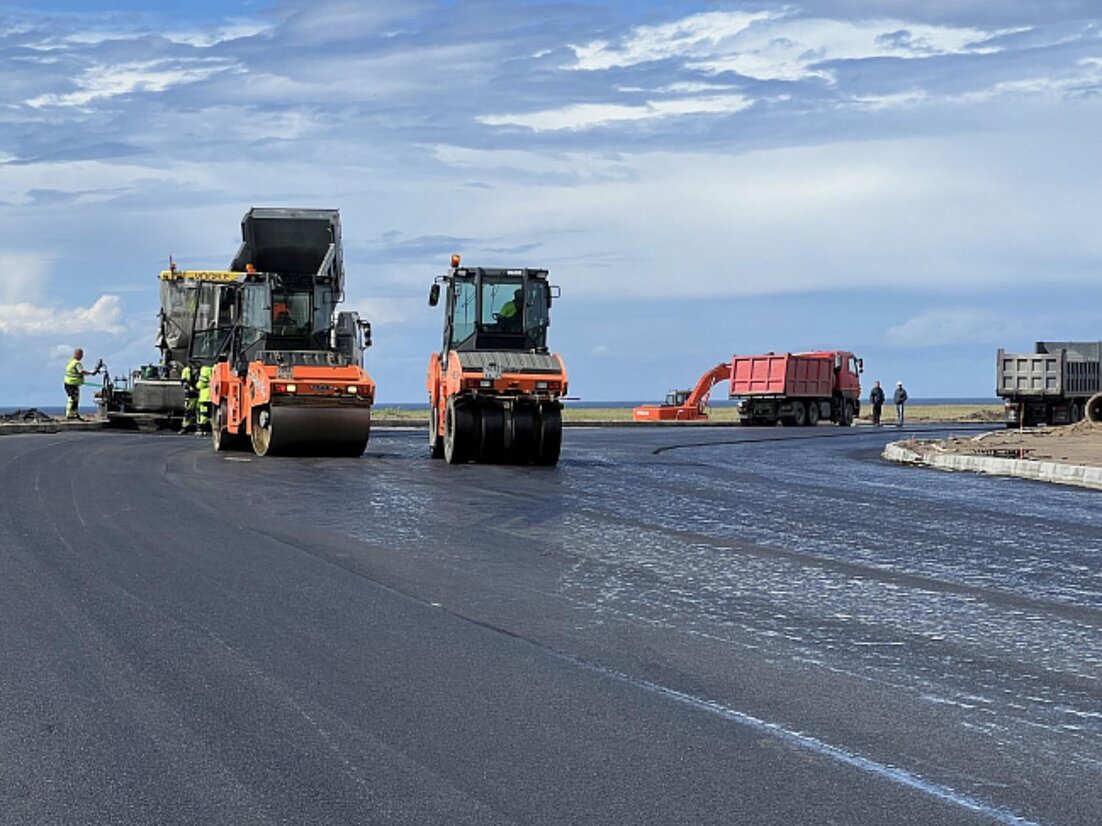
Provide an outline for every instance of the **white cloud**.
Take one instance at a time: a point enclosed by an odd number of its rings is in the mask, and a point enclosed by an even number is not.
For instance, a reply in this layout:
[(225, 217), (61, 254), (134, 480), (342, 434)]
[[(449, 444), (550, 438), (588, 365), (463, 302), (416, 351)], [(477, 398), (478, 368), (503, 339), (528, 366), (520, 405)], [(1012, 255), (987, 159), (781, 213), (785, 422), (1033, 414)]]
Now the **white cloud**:
[(70, 334), (95, 332), (120, 333), (124, 328), (120, 323), (122, 315), (122, 303), (120, 297), (113, 295), (103, 295), (88, 308), (59, 309), (26, 303), (0, 303), (0, 334), (37, 335)]
[(890, 327), (885, 334), (887, 339), (892, 345), (910, 347), (921, 347), (996, 341), (1008, 332), (1008, 324), (996, 314), (986, 310), (970, 308), (947, 308), (927, 311), (914, 316), (903, 323)]
[[(606, 296), (726, 298), (825, 290), (959, 292), (1031, 283), (1046, 271), (1072, 284), (1091, 283), (1102, 253), (1095, 231), (1099, 212), (1089, 201), (1060, 194), (1089, 188), (1102, 172), (1088, 130), (1074, 130), (1060, 139), (1002, 135), (995, 145), (986, 135), (839, 143), (818, 147), (777, 148), (739, 154), (684, 150), (619, 155), (617, 174), (606, 178), (549, 180), (486, 168), (479, 176), (487, 188), (448, 190), (456, 195), (419, 203), (416, 211), (390, 209), (392, 224), (403, 230), (478, 239), (491, 229), (500, 247), (538, 240), (540, 261), (550, 264), (568, 293)], [(1022, 157), (1036, 159), (1029, 169), (1022, 168)]]
[(53, 106), (68, 107), (84, 106), (95, 100), (120, 96), (138, 92), (163, 92), (173, 87), (203, 81), (215, 75), (235, 68), (236, 64), (231, 61), (219, 59), (186, 60), (178, 59), (170, 61), (149, 61), (90, 66), (73, 81), (80, 91), (63, 94), (44, 94), (25, 101), (28, 106), (38, 108)]
[(813, 77), (832, 78), (831, 73), (816, 66), (824, 61), (883, 57), (919, 58), (951, 54), (996, 52), (997, 48), (987, 41), (1010, 30), (986, 31), (977, 28), (916, 24), (894, 19), (851, 21), (793, 17), (786, 13), (710, 12), (692, 15), (674, 23), (637, 27), (617, 45), (602, 40), (573, 48), (577, 60), (570, 68), (590, 71), (629, 66), (671, 58), (681, 59), (685, 67), (713, 74), (729, 71), (760, 80), (800, 80)]
[(411, 320), (424, 316), (425, 301), (411, 298), (364, 298), (346, 302), (345, 309), (357, 310), (363, 319), (370, 321), (373, 327), (386, 325), (403, 324)]
[(969, 105), (987, 102), (1001, 96), (1029, 96), (1062, 98), (1067, 95), (1083, 92), (1093, 96), (1102, 82), (1102, 58), (1085, 58), (1066, 68), (1053, 67), (1045, 74), (1000, 81), (986, 88), (957, 95), (950, 98), (953, 102)]
[(12, 252), (0, 252), (0, 303), (12, 303), (22, 301), (34, 300), (40, 296), (49, 274), (49, 262), (46, 257), (36, 253)]
[(920, 90), (884, 95), (867, 95), (855, 96), (849, 102), (856, 107), (870, 111), (874, 111), (892, 109), (909, 108), (926, 102), (929, 98), (928, 94)]
[(640, 105), (608, 104), (574, 104), (559, 108), (522, 114), (485, 115), (478, 118), (480, 122), (492, 126), (520, 126), (536, 132), (567, 130), (579, 131), (621, 122), (639, 121), (698, 114), (727, 114), (741, 111), (753, 105), (752, 100), (739, 94), (649, 101)]
[[(21, 206), (30, 201), (32, 191), (45, 189), (74, 196), (80, 204), (90, 205), (106, 200), (132, 188), (145, 188), (152, 191), (165, 185), (172, 185), (195, 190), (221, 187), (227, 180), (227, 173), (233, 173), (233, 168), (214, 169), (211, 164), (170, 162), (162, 158), (150, 166), (143, 166), (133, 162), (110, 160), (67, 161), (32, 163), (5, 167), (0, 190), (0, 199)], [(242, 179), (248, 173), (240, 172)]]
[(772, 12), (745, 13), (741, 12), (710, 12), (690, 16), (672, 23), (637, 27), (617, 45), (604, 41), (594, 41), (588, 44), (570, 46), (576, 55), (576, 63), (572, 68), (593, 71), (633, 65), (692, 54), (710, 54), (721, 48), (724, 40), (736, 37), (757, 22), (778, 18), (780, 14)]
[(201, 30), (169, 32), (165, 35), (170, 41), (202, 48), (206, 48), (239, 39), (251, 37), (272, 32), (274, 28), (271, 23), (256, 20), (240, 19), (231, 20), (220, 26), (209, 29)]
[(541, 152), (515, 149), (479, 149), (447, 144), (432, 146), (432, 153), (441, 164), (458, 169), (471, 170), (479, 173), (494, 172), (517, 172), (529, 175), (564, 176), (579, 180), (622, 177), (629, 172), (629, 168), (620, 155), (605, 155), (576, 151), (554, 154), (545, 151)]

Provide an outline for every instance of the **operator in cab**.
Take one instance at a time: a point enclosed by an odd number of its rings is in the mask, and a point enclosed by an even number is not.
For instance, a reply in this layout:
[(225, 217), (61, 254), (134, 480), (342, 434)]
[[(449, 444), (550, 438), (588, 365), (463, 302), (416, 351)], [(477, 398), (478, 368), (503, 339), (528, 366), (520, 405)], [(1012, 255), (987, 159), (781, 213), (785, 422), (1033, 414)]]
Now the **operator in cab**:
[(522, 308), (524, 303), (523, 288), (517, 288), (512, 299), (502, 306), (498, 314), (498, 325), (500, 330), (504, 332), (521, 332)]

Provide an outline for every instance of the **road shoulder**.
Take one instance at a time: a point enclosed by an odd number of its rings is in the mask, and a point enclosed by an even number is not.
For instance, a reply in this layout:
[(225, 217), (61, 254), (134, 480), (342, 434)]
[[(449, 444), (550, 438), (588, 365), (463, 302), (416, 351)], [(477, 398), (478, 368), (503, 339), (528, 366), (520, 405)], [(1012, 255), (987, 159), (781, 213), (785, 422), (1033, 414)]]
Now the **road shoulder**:
[[(1095, 459), (1092, 450), (1076, 451), (1068, 436), (1052, 430), (1031, 435), (1029, 448), (1022, 442), (1019, 446), (1003, 445), (1002, 433), (985, 434), (975, 439), (925, 440), (910, 440), (888, 443), (881, 456), (888, 461), (949, 471), (982, 473), (1102, 490), (1102, 464)], [(1067, 454), (1067, 459), (1056, 460), (1045, 457), (1043, 445), (1050, 445), (1056, 440), (1060, 440), (1061, 453)], [(1074, 435), (1089, 438), (1091, 448), (1097, 442), (1102, 443), (1102, 428), (1096, 433)]]

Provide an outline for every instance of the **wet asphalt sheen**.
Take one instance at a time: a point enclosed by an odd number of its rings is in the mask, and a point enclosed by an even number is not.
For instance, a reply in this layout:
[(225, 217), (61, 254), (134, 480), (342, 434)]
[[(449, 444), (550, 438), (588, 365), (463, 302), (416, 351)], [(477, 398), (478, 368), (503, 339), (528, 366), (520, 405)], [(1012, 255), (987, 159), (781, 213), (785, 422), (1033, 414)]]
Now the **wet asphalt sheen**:
[(257, 459), (248, 454), (215, 454), (195, 437), (86, 433), (0, 437), (0, 824), (498, 824), (908, 824), (1003, 823), (1092, 824), (1102, 820), (1102, 497), (1096, 492), (886, 465), (877, 454), (896, 431), (820, 429), (568, 429), (558, 469), (447, 465), (429, 460), (421, 432), (376, 432), (363, 459)]

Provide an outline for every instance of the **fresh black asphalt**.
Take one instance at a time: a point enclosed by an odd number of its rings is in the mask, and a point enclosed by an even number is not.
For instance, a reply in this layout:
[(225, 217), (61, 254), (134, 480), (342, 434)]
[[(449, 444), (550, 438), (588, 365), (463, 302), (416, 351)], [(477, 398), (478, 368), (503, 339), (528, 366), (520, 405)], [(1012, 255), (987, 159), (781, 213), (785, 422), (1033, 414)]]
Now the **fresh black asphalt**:
[(1098, 823), (1102, 806), (1102, 502), (1095, 492), (889, 466), (877, 454), (894, 431), (807, 430), (570, 429), (559, 467), (451, 466), (429, 460), (422, 433), (377, 431), (362, 459), (286, 459), (215, 453), (194, 437), (106, 433), (6, 436), (0, 445), (0, 824), (495, 823), (755, 824)]

